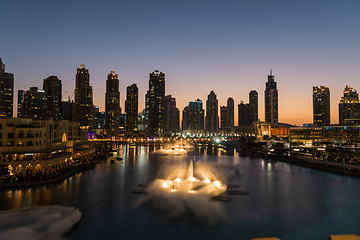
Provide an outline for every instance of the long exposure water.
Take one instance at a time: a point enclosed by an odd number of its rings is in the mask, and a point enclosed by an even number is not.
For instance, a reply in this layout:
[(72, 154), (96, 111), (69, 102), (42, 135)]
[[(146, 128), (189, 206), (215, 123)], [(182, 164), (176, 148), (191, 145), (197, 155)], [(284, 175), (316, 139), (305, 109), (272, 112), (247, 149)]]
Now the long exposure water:
[[(228, 150), (226, 154), (219, 150), (208, 149), (195, 156), (159, 156), (150, 154), (149, 146), (130, 147), (125, 145), (118, 147), (125, 160), (112, 162), (108, 160), (101, 160), (94, 169), (80, 172), (65, 180), (53, 184), (23, 188), (0, 189), (0, 210), (34, 206), (58, 205), (78, 208), (82, 214), (81, 220), (66, 237), (73, 239), (229, 239), (249, 239), (259, 237), (277, 237), (283, 240), (310, 239), (325, 239), (332, 234), (360, 234), (360, 178), (331, 173), (287, 164), (282, 162), (236, 155), (233, 150)], [(145, 195), (132, 194), (133, 190), (139, 189), (138, 183), (149, 183), (161, 175), (168, 166), (191, 160), (195, 158), (196, 164), (208, 164), (216, 167), (222, 181), (239, 185), (238, 190), (249, 191), (249, 195), (229, 195), (231, 202), (217, 202), (224, 211), (225, 220), (217, 225), (209, 226), (187, 219), (174, 221), (165, 217), (164, 213), (147, 205), (138, 206), (137, 202)]]

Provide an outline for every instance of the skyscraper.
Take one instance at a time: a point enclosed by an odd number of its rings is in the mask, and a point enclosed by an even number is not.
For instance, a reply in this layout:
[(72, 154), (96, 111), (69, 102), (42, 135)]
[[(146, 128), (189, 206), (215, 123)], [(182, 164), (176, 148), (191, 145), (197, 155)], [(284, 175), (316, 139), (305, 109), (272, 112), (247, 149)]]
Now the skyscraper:
[(213, 92), (215, 91), (211, 91), (206, 102), (206, 109), (205, 126), (205, 130), (208, 131), (214, 132), (218, 131), (219, 127), (218, 107), (218, 101), (216, 98), (216, 94)]
[(18, 96), (17, 111), (17, 117), (19, 118), (23, 117), (22, 115), (22, 111), (21, 111), (24, 100), (25, 92), (25, 90), (18, 90)]
[(5, 66), (0, 57), (0, 114), (4, 113), (7, 117), (12, 118), (13, 116), (13, 104), (14, 84), (14, 75), (10, 73), (5, 72)]
[(91, 130), (94, 124), (93, 121), (93, 114), (94, 110), (93, 103), (93, 93), (92, 86), (89, 85), (90, 79), (89, 73), (84, 64), (81, 64), (81, 68), (77, 68), (76, 80), (75, 93), (75, 107), (74, 105), (75, 121), (79, 122), (81, 126), (89, 126), (89, 130)]
[(148, 99), (149, 97), (149, 113), (148, 128), (150, 133), (153, 134), (162, 135), (164, 130), (164, 118), (165, 96), (165, 74), (156, 70), (154, 72), (150, 73), (149, 86)]
[(23, 103), (21, 107), (21, 117), (27, 118), (31, 118), (39, 120), (47, 119), (48, 117), (47, 112), (48, 114), (47, 107), (47, 95), (45, 91), (40, 89), (37, 88), (39, 87), (31, 87), (30, 90), (27, 90), (24, 95), (24, 99)]
[(328, 87), (324, 86), (320, 86), (320, 88), (314, 85), (313, 90), (313, 120), (314, 126), (319, 127), (327, 125), (330, 125), (330, 92)]
[(199, 99), (197, 99), (197, 100), (189, 102), (189, 109), (190, 113), (189, 122), (189, 129), (192, 130), (203, 131), (204, 129), (204, 112), (202, 101)]
[(268, 75), (268, 82), (266, 83), (265, 96), (265, 122), (278, 122), (278, 94), (277, 85), (272, 74), (272, 70), (270, 70), (270, 75)]
[(185, 106), (182, 113), (182, 130), (190, 130), (190, 121), (189, 106)]
[(347, 84), (344, 90), (344, 95), (341, 99), (339, 105), (339, 125), (344, 125), (344, 120), (347, 119), (359, 119), (360, 117), (360, 106), (358, 94), (355, 89), (352, 88), (348, 85)]
[(234, 128), (234, 99), (230, 97), (230, 98), (227, 99), (227, 122), (226, 127), (232, 129)]
[(180, 115), (179, 110), (176, 106), (176, 101), (171, 95), (167, 95), (166, 97), (165, 95), (165, 131), (168, 132), (175, 132), (179, 130), (179, 121)]
[(138, 89), (136, 84), (132, 84), (132, 85), (127, 87), (127, 95), (125, 103), (126, 121), (126, 131), (138, 131)]
[(257, 91), (253, 90), (249, 92), (249, 103), (244, 104), (242, 100), (238, 106), (238, 126), (251, 126), (252, 122), (257, 121), (258, 119), (258, 95)]
[(258, 94), (256, 90), (251, 90), (253, 91), (250, 91), (249, 95), (250, 113), (251, 122), (258, 121)]
[(242, 100), (239, 105), (238, 103), (238, 126), (250, 126), (252, 122), (250, 117), (251, 115), (251, 106), (249, 103), (245, 104), (244, 104)]
[(202, 131), (204, 130), (204, 110), (202, 106), (202, 100), (198, 99), (194, 101), (190, 101), (188, 106), (185, 107), (183, 111), (182, 128), (183, 130)]
[(64, 120), (68, 120), (69, 122), (73, 122), (74, 120), (74, 109), (75, 103), (74, 105), (74, 100), (70, 100), (70, 97), (68, 100), (62, 101), (62, 119)]
[(62, 98), (62, 87), (61, 80), (58, 79), (57, 76), (49, 76), (48, 78), (43, 80), (43, 89), (47, 95), (47, 116), (48, 118), (52, 118), (54, 120), (61, 120), (62, 118), (62, 109), (61, 111), (62, 106), (61, 102)]
[(105, 124), (106, 134), (109, 136), (117, 136), (119, 133), (119, 129), (120, 107), (120, 100), (119, 83), (118, 74), (115, 74), (115, 71), (110, 71), (112, 72), (108, 74), (106, 82), (105, 105)]
[(220, 124), (221, 130), (223, 130), (228, 127), (228, 114), (227, 107), (225, 106), (220, 106)]

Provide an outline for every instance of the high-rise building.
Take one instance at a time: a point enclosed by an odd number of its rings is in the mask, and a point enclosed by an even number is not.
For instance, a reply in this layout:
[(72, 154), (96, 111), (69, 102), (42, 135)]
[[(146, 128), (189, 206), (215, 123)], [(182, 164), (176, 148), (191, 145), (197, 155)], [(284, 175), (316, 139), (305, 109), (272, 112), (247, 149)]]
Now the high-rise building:
[(81, 126), (89, 126), (89, 130), (90, 132), (94, 124), (94, 120), (93, 116), (94, 112), (93, 101), (93, 93), (92, 86), (90, 86), (90, 77), (89, 73), (84, 64), (81, 64), (81, 68), (77, 68), (76, 80), (75, 93), (75, 107), (74, 105), (75, 121), (79, 122)]
[(239, 105), (238, 103), (238, 126), (250, 126), (252, 122), (251, 119), (251, 106), (249, 103), (245, 104), (242, 100)]
[(190, 130), (190, 121), (189, 117), (190, 119), (189, 112), (189, 106), (185, 106), (182, 113), (182, 130)]
[(249, 95), (250, 113), (251, 122), (258, 121), (258, 94), (256, 90), (251, 90), (253, 91), (250, 91)]
[(204, 112), (205, 112), (202, 105), (202, 101), (199, 99), (195, 100), (197, 101), (190, 101), (188, 106), (185, 107), (183, 111), (182, 128), (183, 130), (202, 131), (204, 130)]
[(127, 87), (127, 95), (125, 103), (126, 121), (125, 125), (126, 127), (126, 131), (138, 131), (138, 89), (136, 84), (132, 84), (132, 85)]
[(48, 78), (43, 80), (43, 89), (47, 95), (47, 116), (48, 118), (52, 118), (54, 121), (63, 119), (62, 118), (62, 111), (61, 109), (62, 105), (61, 100), (62, 102), (62, 87), (61, 80), (58, 79), (57, 76), (49, 76)]
[[(97, 129), (105, 129), (106, 123), (106, 113), (104, 112), (100, 112), (99, 107), (100, 106), (95, 106), (94, 111), (95, 120), (94, 121), (95, 123), (94, 128)], [(112, 134), (111, 136), (113, 136)]]
[(343, 126), (345, 121), (345, 119), (359, 119), (360, 117), (360, 107), (359, 98), (358, 94), (355, 89), (352, 88), (348, 85), (347, 84), (344, 90), (344, 95), (341, 99), (339, 105), (339, 125)]
[(266, 83), (265, 96), (265, 122), (278, 122), (278, 94), (277, 85), (272, 74), (272, 70), (270, 70), (270, 75), (268, 75), (268, 82)]
[(10, 73), (5, 72), (5, 66), (0, 57), (0, 114), (4, 114), (8, 117), (11, 118), (13, 117), (13, 105), (14, 85), (14, 75)]
[(226, 127), (232, 129), (234, 128), (234, 99), (230, 97), (230, 98), (227, 99), (227, 122)]
[(150, 73), (149, 86), (148, 96), (149, 100), (149, 111), (148, 128), (150, 133), (153, 134), (162, 135), (164, 130), (164, 119), (165, 97), (165, 74), (156, 70), (154, 72)]
[(189, 119), (189, 130), (193, 130), (202, 131), (204, 130), (204, 112), (202, 101), (199, 99), (197, 99), (197, 100), (189, 102), (189, 110), (190, 114)]
[(218, 131), (219, 127), (218, 107), (218, 101), (216, 98), (216, 94), (213, 92), (215, 91), (211, 91), (206, 102), (206, 109), (205, 126), (205, 130), (208, 131), (214, 132)]
[(167, 95), (166, 97), (165, 95), (165, 122), (164, 127), (166, 132), (174, 132), (178, 131), (180, 127), (179, 124), (180, 113), (178, 108), (176, 106), (176, 101), (171, 95)]
[(68, 120), (69, 122), (73, 122), (75, 118), (74, 117), (74, 109), (75, 103), (74, 105), (74, 100), (70, 100), (70, 97), (68, 100), (62, 101), (62, 119), (64, 120)]
[(226, 106), (220, 106), (220, 126), (222, 130), (226, 128), (228, 128), (228, 111)]
[(257, 91), (253, 90), (249, 92), (249, 103), (245, 104), (242, 100), (238, 106), (238, 126), (251, 126), (253, 121), (258, 121), (258, 95)]
[(47, 95), (45, 91), (40, 89), (37, 88), (39, 87), (31, 87), (30, 90), (27, 90), (24, 95), (24, 99), (23, 103), (21, 107), (21, 117), (26, 118), (30, 118), (40, 120), (44, 120), (48, 118), (47, 103)]
[(120, 100), (119, 83), (118, 74), (115, 74), (115, 71), (111, 71), (108, 75), (106, 82), (105, 105), (105, 124), (106, 134), (109, 136), (117, 136), (119, 133), (119, 128), (120, 106)]
[(25, 90), (18, 90), (18, 96), (17, 111), (17, 116), (18, 118), (22, 118), (23, 117), (22, 115), (22, 111), (21, 111), (24, 100), (25, 92)]
[(313, 120), (314, 126), (319, 127), (323, 126), (330, 125), (330, 92), (328, 87), (324, 86), (320, 86), (320, 88), (314, 85), (313, 90)]

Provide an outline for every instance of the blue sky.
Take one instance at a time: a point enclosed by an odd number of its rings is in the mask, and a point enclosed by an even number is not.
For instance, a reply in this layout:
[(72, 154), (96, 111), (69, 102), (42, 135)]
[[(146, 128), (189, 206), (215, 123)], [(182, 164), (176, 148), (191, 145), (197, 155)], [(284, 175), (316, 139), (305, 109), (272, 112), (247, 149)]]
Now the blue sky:
[(166, 73), (166, 93), (176, 98), (180, 112), (188, 102), (199, 98), (205, 101), (210, 91), (214, 90), (218, 97), (220, 105), (225, 105), (228, 97), (233, 97), (237, 106), (241, 99), (248, 103), (248, 93), (253, 89), (259, 92), (259, 118), (264, 121), (264, 89), (270, 67), (278, 83), (279, 95), (279, 121), (296, 124), (312, 122), (312, 86), (325, 85), (331, 89), (331, 114), (333, 123), (338, 122), (337, 105), (346, 84), (360, 91), (359, 71), (360, 67), (360, 1), (259, 1), (73, 1), (12, 1), (2, 0), (0, 4), (0, 56), (5, 64), (7, 71), (15, 74), (15, 104), (18, 89), (27, 89), (31, 86), (42, 88), (42, 80), (51, 75), (56, 75), (62, 80), (64, 97), (70, 96), (74, 89), (76, 69), (83, 62), (90, 73), (90, 81), (94, 91), (94, 104), (104, 111), (105, 85), (107, 75), (112, 70), (119, 74), (120, 82), (121, 106), (124, 107), (125, 88), (135, 82), (139, 88), (139, 109), (144, 108), (144, 96), (148, 86), (149, 73), (157, 69)]

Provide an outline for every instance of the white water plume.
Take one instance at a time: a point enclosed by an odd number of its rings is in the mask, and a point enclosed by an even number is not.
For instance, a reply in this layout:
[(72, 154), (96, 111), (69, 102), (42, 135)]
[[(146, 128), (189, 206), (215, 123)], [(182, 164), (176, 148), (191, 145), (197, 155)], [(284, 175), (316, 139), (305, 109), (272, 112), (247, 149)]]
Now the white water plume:
[(149, 203), (156, 209), (164, 213), (169, 218), (175, 220), (193, 220), (206, 225), (213, 225), (221, 223), (225, 219), (225, 215), (220, 203), (212, 200), (212, 197), (217, 196), (226, 191), (226, 185), (222, 183), (216, 177), (209, 169), (197, 164), (194, 168), (193, 161), (191, 161), (188, 166), (185, 164), (181, 164), (171, 165), (161, 173), (168, 175), (166, 177), (157, 179), (152, 182), (146, 190), (147, 194), (138, 203), (138, 205)]
[(74, 224), (80, 220), (81, 214), (79, 210), (70, 207), (56, 206), (39, 206), (35, 207), (31, 207), (1, 211), (0, 214), (0, 239), (5, 240), (17, 240), (21, 239), (32, 240), (36, 240), (40, 239), (45, 240), (57, 240), (64, 239), (63, 235), (71, 229)]

